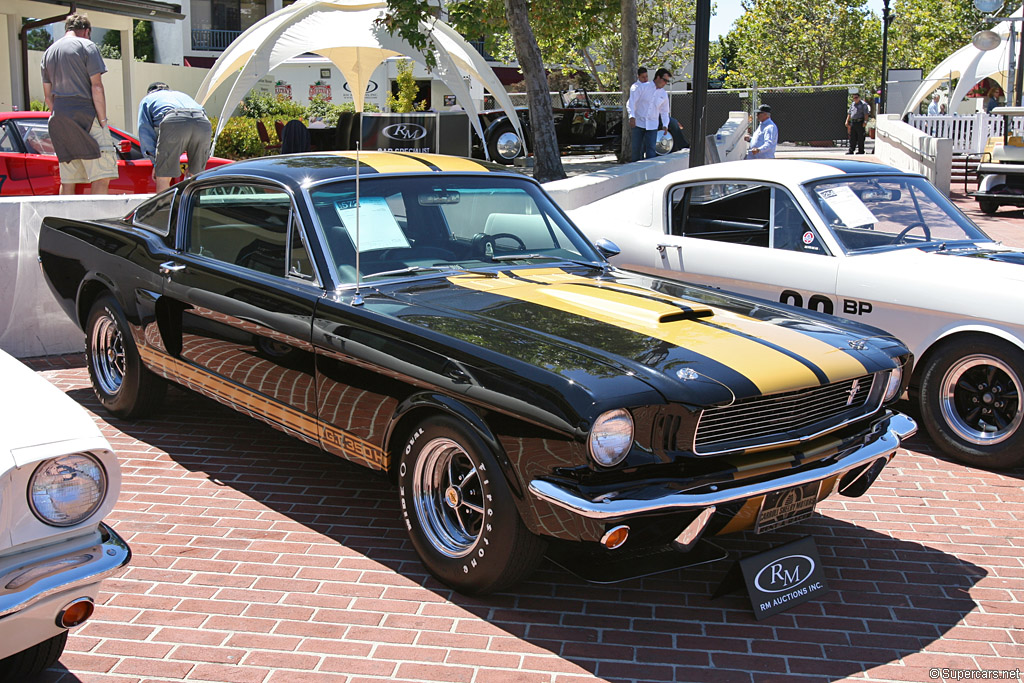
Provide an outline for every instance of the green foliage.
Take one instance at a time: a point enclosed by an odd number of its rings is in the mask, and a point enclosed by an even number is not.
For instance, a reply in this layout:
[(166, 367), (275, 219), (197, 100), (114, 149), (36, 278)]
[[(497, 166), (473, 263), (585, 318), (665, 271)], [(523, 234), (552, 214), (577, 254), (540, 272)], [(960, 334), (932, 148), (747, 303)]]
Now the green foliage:
[[(975, 9), (971, 0), (896, 0), (893, 9), (896, 17), (889, 26), (888, 67), (892, 69), (907, 68), (921, 68), (925, 75), (951, 53), (969, 43), (974, 33), (984, 28), (992, 28), (994, 23), (983, 19), (983, 14)], [(1009, 12), (1009, 8), (1001, 16)]]
[[(268, 155), (268, 153), (259, 137), (255, 118), (245, 117), (231, 117), (217, 139), (213, 155), (236, 160)], [(276, 144), (277, 140), (273, 118), (264, 118), (263, 121), (267, 129), (271, 142)], [(211, 125), (216, 130), (217, 120), (211, 116)]]
[(729, 35), (729, 41), (735, 44), (735, 64), (730, 66), (725, 78), (728, 85), (745, 86), (754, 82), (763, 87), (794, 85), (817, 85), (843, 83), (866, 83), (872, 86), (880, 81), (881, 28), (879, 19), (866, 8), (866, 0), (742, 0), (744, 11)]
[(121, 59), (121, 41), (120, 32), (115, 30), (108, 30), (104, 35), (99, 45), (101, 55), (106, 59)]
[(30, 111), (46, 111), (48, 110), (44, 102), (37, 100), (32, 100), (30, 103)]
[(26, 35), (27, 39), (28, 50), (45, 51), (53, 42), (52, 36), (46, 28), (38, 28), (28, 31)]
[(135, 19), (133, 22), (133, 42), (135, 57), (136, 61), (155, 62), (155, 47), (152, 29), (152, 23), (149, 21)]
[(411, 60), (402, 60), (397, 63), (397, 74), (396, 81), (398, 88), (398, 97), (388, 93), (386, 104), (393, 113), (406, 113), (416, 111), (425, 111), (427, 104), (425, 100), (417, 100), (419, 90), (413, 74), (414, 68)]
[(293, 118), (304, 118), (306, 114), (306, 108), (294, 101), (280, 95), (276, 96), (264, 93), (250, 92), (243, 100), (241, 106), (243, 116), (251, 118), (259, 118), (274, 117), (289, 120)]

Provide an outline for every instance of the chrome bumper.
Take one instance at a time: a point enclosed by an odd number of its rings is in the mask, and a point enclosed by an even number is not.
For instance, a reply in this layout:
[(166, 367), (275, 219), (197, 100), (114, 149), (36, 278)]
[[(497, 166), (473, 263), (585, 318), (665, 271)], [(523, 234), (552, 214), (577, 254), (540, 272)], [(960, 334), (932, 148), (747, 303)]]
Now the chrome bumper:
[(55, 557), (49, 557), (17, 568), (0, 577), (0, 618), (22, 610), (51, 595), (96, 584), (129, 562), (131, 555), (130, 547), (114, 530), (100, 522), (101, 543), (90, 547), (76, 549)]
[(537, 497), (586, 518), (604, 521), (614, 521), (645, 514), (700, 510), (830, 478), (869, 465), (884, 458), (886, 463), (899, 447), (902, 441), (916, 433), (917, 425), (913, 419), (900, 413), (896, 413), (876, 423), (876, 431), (868, 442), (844, 454), (831, 464), (764, 482), (698, 493), (675, 493), (652, 498), (631, 498), (627, 493), (620, 497), (601, 496), (593, 500), (584, 497), (560, 485), (541, 479), (534, 479), (529, 486), (531, 493)]

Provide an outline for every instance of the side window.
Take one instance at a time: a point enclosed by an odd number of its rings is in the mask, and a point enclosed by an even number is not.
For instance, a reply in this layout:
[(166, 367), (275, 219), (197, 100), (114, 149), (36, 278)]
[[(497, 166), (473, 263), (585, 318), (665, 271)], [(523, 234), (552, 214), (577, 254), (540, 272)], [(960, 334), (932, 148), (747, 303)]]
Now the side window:
[(770, 245), (772, 187), (749, 183), (718, 182), (677, 188), (672, 193), (672, 207), (671, 224), (673, 234), (715, 241), (766, 247)]
[(8, 124), (0, 124), (0, 152), (17, 152), (13, 138), (12, 140), (11, 126)]
[(773, 248), (807, 253), (822, 254), (827, 254), (814, 228), (809, 225), (790, 194), (782, 189), (774, 188), (772, 233), (771, 238), (771, 244)]
[(289, 231), (293, 213), (289, 195), (280, 189), (253, 185), (209, 186), (193, 193), (191, 197), (186, 252), (268, 274), (283, 277), (291, 270), (288, 264)]
[(169, 226), (172, 206), (176, 193), (172, 191), (154, 198), (140, 205), (136, 210), (133, 221), (136, 225), (150, 229), (164, 236), (169, 235)]

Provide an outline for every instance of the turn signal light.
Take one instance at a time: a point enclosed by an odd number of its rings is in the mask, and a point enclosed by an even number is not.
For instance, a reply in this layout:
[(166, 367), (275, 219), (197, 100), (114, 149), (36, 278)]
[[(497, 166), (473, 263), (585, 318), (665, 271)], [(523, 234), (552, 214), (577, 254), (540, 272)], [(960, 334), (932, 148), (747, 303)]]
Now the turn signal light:
[(611, 549), (615, 549), (621, 547), (627, 540), (629, 533), (629, 527), (625, 525), (621, 525), (609, 530), (604, 536), (601, 541), (606, 548)]
[(91, 598), (78, 598), (65, 606), (58, 614), (56, 622), (59, 627), (67, 629), (77, 626), (86, 621), (94, 613), (94, 604)]

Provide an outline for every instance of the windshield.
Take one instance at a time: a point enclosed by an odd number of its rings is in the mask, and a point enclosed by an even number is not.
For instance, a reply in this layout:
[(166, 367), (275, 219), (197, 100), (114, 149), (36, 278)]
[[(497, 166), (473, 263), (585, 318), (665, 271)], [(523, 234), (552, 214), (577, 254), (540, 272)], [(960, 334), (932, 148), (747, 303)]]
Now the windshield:
[(341, 283), (356, 282), (356, 254), (358, 249), (360, 275), (364, 279), (404, 276), (413, 277), (427, 272), (473, 269), (524, 263), (549, 264), (558, 261), (604, 262), (594, 249), (561, 214), (546, 195), (532, 183), (512, 177), (439, 175), (361, 179), (359, 207), (357, 212), (354, 180), (348, 179), (314, 187), (309, 193)]
[(807, 184), (807, 191), (823, 220), (847, 252), (892, 248), (909, 245), (915, 246), (936, 245), (959, 241), (992, 241), (981, 230), (962, 214), (928, 181), (920, 177), (902, 176), (829, 179)]
[[(56, 154), (51, 141), (48, 125), (48, 118), (31, 118), (27, 119), (12, 120), (18, 129), (26, 147), (26, 151), (31, 154), (52, 155)], [(131, 154), (118, 153), (122, 159), (143, 159), (142, 151), (133, 141)], [(118, 148), (119, 141), (129, 139), (116, 131), (108, 128), (115, 147)]]

